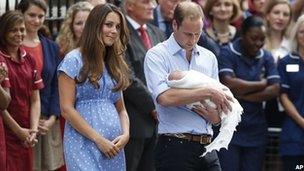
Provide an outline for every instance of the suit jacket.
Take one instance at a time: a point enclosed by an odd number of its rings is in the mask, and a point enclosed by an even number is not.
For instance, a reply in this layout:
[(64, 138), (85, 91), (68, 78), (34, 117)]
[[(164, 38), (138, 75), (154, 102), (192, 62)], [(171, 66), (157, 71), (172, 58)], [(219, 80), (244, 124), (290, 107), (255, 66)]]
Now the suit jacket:
[(167, 26), (166, 25), (166, 30), (163, 31), (164, 30), (161, 30), (160, 25), (160, 23), (158, 21), (159, 14), (157, 10), (160, 10), (158, 9), (159, 7), (159, 6), (153, 10), (153, 20), (152, 20), (149, 22), (159, 28), (163, 33), (165, 37), (165, 39), (168, 39), (173, 31), (171, 24)]
[[(130, 121), (130, 136), (134, 138), (147, 138), (152, 137), (156, 130), (156, 123), (150, 114), (155, 108), (153, 100), (147, 88), (144, 73), (144, 60), (147, 50), (138, 34), (137, 30), (134, 29), (131, 24), (127, 21), (128, 26), (130, 33), (130, 39), (127, 48), (126, 55), (126, 59), (132, 71), (132, 83), (124, 92), (124, 99), (127, 111), (129, 115)], [(153, 46), (163, 41), (164, 37), (163, 33), (156, 27), (150, 24), (147, 24), (147, 31), (150, 39)]]
[(59, 46), (53, 41), (39, 34), (39, 38), (41, 42), (43, 50), (43, 67), (41, 75), (42, 78), (45, 86), (44, 88), (40, 90), (41, 108), (41, 113), (48, 117), (52, 115), (56, 115), (58, 117), (60, 114), (58, 86), (57, 73), (57, 67), (60, 61), (59, 52)]

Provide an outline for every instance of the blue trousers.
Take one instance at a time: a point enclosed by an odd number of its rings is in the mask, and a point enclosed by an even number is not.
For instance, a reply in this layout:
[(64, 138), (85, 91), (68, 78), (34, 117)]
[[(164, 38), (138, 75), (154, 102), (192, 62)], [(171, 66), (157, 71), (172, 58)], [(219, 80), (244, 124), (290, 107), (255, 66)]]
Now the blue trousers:
[(165, 136), (160, 136), (157, 143), (155, 157), (156, 170), (159, 171), (221, 171), (219, 160), (217, 155), (215, 151), (207, 154), (203, 157), (199, 157), (201, 156), (205, 150), (205, 147), (197, 142), (192, 142), (178, 138)]

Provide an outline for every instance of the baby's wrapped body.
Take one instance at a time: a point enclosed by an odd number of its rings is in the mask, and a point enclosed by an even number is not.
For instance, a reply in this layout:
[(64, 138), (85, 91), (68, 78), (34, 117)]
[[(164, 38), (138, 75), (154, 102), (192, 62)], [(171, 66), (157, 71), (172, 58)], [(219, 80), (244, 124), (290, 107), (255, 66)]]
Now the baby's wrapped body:
[[(189, 71), (174, 71), (169, 74), (167, 79), (167, 83), (169, 87), (174, 88), (183, 88), (187, 89), (194, 88), (198, 88), (206, 86), (210, 86), (218, 89), (222, 89), (227, 95), (233, 98), (233, 102), (230, 102), (232, 109), (228, 114), (220, 113), (221, 121), (221, 126), (219, 135), (214, 139), (212, 143), (206, 146), (206, 152), (202, 156), (209, 152), (213, 150), (217, 150), (219, 151), (222, 147), (227, 149), (233, 135), (233, 133), (236, 129), (236, 127), (241, 120), (241, 114), (243, 113), (243, 109), (237, 100), (233, 96), (229, 88), (225, 86), (218, 81), (205, 75), (205, 74), (192, 70)], [(216, 105), (209, 99), (207, 99), (202, 102), (195, 102), (186, 106), (191, 109), (197, 105), (202, 105), (204, 108), (204, 105), (208, 105), (216, 109)]]

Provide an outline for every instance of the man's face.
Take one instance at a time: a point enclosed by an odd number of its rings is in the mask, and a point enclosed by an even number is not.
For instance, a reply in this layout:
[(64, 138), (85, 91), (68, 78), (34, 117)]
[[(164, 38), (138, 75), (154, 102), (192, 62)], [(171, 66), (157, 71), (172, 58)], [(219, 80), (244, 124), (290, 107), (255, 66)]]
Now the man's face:
[(161, 13), (163, 17), (166, 21), (172, 21), (174, 13), (174, 11), (177, 5), (181, 0), (159, 0), (158, 2), (160, 7)]
[(254, 0), (252, 1), (254, 6), (255, 10), (259, 12), (263, 12), (264, 6), (266, 2), (266, 0)]
[(174, 20), (173, 19), (173, 24), (174, 36), (179, 45), (187, 51), (192, 51), (193, 47), (194, 48), (198, 41), (202, 31), (203, 26), (203, 22), (202, 18), (193, 19), (187, 18), (186, 18), (182, 21), (181, 25), (178, 26), (176, 21)]
[(153, 10), (155, 7), (154, 0), (135, 0), (132, 2), (127, 3), (127, 9), (128, 15), (141, 25), (146, 23), (153, 19)]

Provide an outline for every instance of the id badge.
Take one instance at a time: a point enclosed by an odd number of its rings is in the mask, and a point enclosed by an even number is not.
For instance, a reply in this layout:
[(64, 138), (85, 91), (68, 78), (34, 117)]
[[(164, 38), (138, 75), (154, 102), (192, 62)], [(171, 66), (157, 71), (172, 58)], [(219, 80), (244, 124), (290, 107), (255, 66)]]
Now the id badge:
[(299, 72), (299, 65), (297, 64), (287, 64), (286, 67), (286, 71), (289, 72)]

